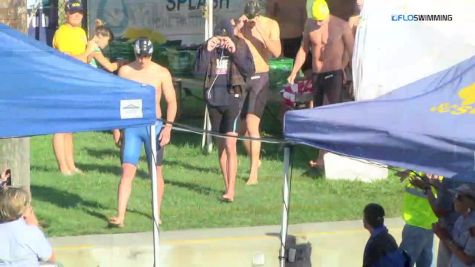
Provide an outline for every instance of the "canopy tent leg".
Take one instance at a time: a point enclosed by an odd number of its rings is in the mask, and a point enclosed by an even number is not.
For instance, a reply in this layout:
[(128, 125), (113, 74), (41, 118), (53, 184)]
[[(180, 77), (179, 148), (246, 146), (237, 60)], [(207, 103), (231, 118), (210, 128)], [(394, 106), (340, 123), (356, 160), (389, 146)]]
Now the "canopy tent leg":
[(207, 106), (205, 108), (204, 122), (203, 125), (203, 130), (205, 131), (202, 135), (202, 150), (206, 153), (211, 153), (213, 145), (212, 140), (212, 136), (207, 132), (210, 132), (212, 128), (211, 121), (210, 122), (209, 112)]
[[(207, 0), (205, 9), (203, 14), (205, 19), (205, 36), (204, 40), (206, 41), (213, 36), (214, 25), (213, 18), (214, 9), (213, 11), (214, 0)], [(203, 133), (202, 140), (202, 150), (207, 153), (211, 153), (213, 147), (211, 135), (207, 133)], [(203, 130), (207, 131), (211, 131), (211, 124), (209, 116), (208, 108), (206, 106), (205, 111)]]
[(291, 160), (292, 146), (287, 144), (284, 148), (284, 170), (283, 193), (283, 206), (281, 228), (281, 238), (280, 236), (281, 243), (280, 256), (279, 254), (280, 263), (280, 267), (284, 267), (287, 258), (286, 251), (286, 244), (288, 229), (288, 221), (290, 208), (289, 203), (290, 205), (291, 178), (291, 172), (292, 164)]
[(155, 137), (156, 136), (155, 125), (150, 125), (150, 135), (151, 147), (152, 151), (150, 158), (149, 167), (151, 172), (152, 184), (152, 198), (153, 220), (153, 238), (154, 260), (154, 266), (157, 267), (159, 266), (159, 254), (160, 246), (159, 242), (160, 240), (159, 236), (158, 209), (157, 181), (156, 160), (157, 151), (156, 148), (156, 143), (157, 141)]

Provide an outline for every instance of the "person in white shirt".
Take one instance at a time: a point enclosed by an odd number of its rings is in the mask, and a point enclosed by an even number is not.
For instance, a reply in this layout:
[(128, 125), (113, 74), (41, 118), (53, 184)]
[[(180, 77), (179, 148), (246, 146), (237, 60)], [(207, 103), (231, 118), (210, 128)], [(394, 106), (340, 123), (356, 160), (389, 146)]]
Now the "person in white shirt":
[(40, 266), (40, 262), (49, 262), (53, 263), (55, 260), (55, 255), (49, 242), (41, 230), (35, 225), (31, 225), (27, 223), (29, 217), (31, 212), (30, 200), (30, 196), (28, 192), (20, 188), (8, 187), (0, 190), (0, 266), (31, 267)]

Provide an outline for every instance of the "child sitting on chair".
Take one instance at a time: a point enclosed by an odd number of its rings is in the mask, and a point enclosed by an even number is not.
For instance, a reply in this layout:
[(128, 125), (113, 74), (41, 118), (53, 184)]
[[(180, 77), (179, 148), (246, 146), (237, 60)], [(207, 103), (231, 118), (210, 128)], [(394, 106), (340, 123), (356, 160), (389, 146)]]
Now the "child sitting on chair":
[(22, 188), (7, 187), (0, 190), (0, 266), (39, 266), (40, 261), (54, 262), (55, 258), (54, 253), (50, 244), (40, 229), (35, 225), (28, 225), (25, 218), (29, 217), (31, 212), (30, 199), (29, 193)]

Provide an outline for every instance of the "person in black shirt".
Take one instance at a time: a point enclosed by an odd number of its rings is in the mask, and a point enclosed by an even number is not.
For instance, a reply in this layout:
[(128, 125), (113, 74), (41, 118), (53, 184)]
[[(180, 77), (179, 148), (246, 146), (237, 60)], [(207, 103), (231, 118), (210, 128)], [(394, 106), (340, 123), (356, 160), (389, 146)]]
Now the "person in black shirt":
[(245, 89), (246, 79), (255, 73), (255, 68), (252, 55), (245, 41), (235, 35), (235, 28), (230, 20), (224, 20), (217, 25), (215, 29), (215, 36), (211, 38), (201, 46), (198, 52), (195, 71), (199, 74), (205, 74), (204, 81), (204, 97), (209, 111), (211, 122), (213, 132), (217, 132), (228, 136), (223, 139), (219, 139), (219, 155), (220, 167), (224, 178), (225, 188), (225, 192), (222, 196), (222, 201), (231, 202), (234, 200), (235, 188), (235, 183), (237, 171), (237, 160), (236, 137), (244, 98), (243, 93)]
[(398, 246), (395, 240), (391, 234), (389, 234), (388, 229), (384, 225), (384, 217), (385, 213), (383, 207), (378, 204), (370, 203), (364, 209), (364, 214), (363, 223), (365, 228), (369, 231), (371, 235), (367, 242), (364, 252), (363, 261), (363, 267), (371, 267), (376, 266), (380, 262), (381, 258), (398, 249)]

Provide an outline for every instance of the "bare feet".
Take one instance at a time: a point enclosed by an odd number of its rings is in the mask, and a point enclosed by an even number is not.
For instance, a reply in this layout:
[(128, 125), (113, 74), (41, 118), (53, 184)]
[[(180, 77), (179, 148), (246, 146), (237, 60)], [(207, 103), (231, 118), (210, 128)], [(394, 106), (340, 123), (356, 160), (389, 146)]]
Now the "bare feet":
[(249, 178), (247, 182), (246, 181), (246, 185), (257, 185), (258, 183), (258, 182), (257, 178)]
[(123, 228), (124, 226), (124, 222), (122, 218), (122, 220), (115, 216), (113, 217), (111, 217), (108, 221), (109, 226), (112, 227)]
[(230, 194), (224, 194), (223, 196), (222, 194), (221, 200), (225, 202), (230, 202), (230, 203), (234, 201), (234, 196)]
[(78, 174), (83, 175), (84, 173), (81, 169), (77, 168), (74, 169), (74, 174)]
[(61, 174), (64, 176), (72, 176), (74, 173), (68, 170), (61, 170)]
[(258, 184), (258, 174), (257, 170), (255, 171), (250, 170), (252, 171), (250, 172), (249, 177), (246, 183), (246, 185), (254, 185)]
[(324, 169), (324, 162), (322, 161), (314, 160), (310, 160), (309, 163), (309, 165), (311, 168)]

